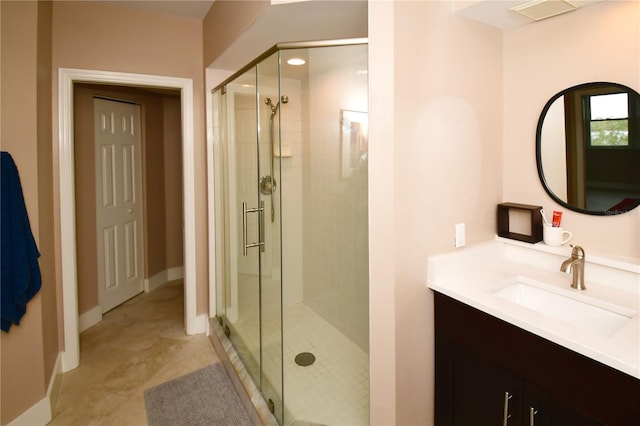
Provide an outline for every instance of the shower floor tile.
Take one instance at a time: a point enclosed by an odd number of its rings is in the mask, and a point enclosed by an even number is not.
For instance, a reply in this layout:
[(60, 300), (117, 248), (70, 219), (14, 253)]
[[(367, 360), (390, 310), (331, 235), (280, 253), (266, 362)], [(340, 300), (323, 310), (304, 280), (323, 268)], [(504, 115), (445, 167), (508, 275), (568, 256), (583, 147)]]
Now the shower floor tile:
[[(306, 305), (299, 303), (286, 308), (284, 314), (284, 381), (285, 417), (284, 424), (361, 425), (369, 424), (369, 355)], [(268, 381), (278, 388), (280, 371), (279, 367), (281, 347), (279, 343), (280, 316), (274, 313), (265, 316), (263, 324), (263, 370)], [(246, 342), (259, 342), (255, 320), (240, 321), (233, 325)], [(302, 352), (311, 352), (317, 358), (311, 366), (300, 366), (295, 363), (295, 356)], [(248, 347), (244, 349), (256, 357), (259, 352), (257, 347)]]

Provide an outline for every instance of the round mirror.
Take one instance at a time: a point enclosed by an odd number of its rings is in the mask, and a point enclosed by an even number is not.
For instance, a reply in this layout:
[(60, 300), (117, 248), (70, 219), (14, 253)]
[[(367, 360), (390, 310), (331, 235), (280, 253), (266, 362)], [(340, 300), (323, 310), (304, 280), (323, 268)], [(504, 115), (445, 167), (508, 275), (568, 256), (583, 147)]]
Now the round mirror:
[(546, 191), (555, 201), (571, 210), (594, 215), (608, 215), (621, 214), (640, 205), (640, 95), (628, 87), (614, 83), (598, 82), (578, 85), (562, 91), (550, 99), (545, 106), (538, 122), (536, 138), (536, 151), (538, 174)]

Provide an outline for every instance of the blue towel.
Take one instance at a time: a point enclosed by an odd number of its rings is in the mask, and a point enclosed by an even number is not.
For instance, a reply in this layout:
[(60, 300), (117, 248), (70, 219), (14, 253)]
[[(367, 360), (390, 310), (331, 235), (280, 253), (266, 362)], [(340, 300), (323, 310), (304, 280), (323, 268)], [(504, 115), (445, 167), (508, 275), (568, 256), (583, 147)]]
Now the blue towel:
[(28, 301), (36, 294), (41, 287), (41, 275), (38, 261), (39, 253), (31, 230), (24, 199), (18, 171), (14, 161), (10, 154), (6, 152), (0, 152), (0, 185), (1, 189), (0, 202), (1, 219), (0, 224), (0, 328), (7, 333), (12, 324), (18, 325), (20, 320), (25, 313)]

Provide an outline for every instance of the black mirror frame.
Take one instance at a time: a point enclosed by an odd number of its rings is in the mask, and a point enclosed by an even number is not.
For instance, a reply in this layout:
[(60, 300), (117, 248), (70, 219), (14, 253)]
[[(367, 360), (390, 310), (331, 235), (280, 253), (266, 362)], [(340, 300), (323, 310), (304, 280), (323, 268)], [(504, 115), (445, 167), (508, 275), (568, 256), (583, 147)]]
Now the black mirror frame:
[(618, 83), (604, 82), (591, 82), (573, 86), (563, 90), (552, 97), (545, 105), (538, 120), (536, 131), (536, 159), (538, 175), (544, 189), (547, 194), (556, 202), (562, 206), (570, 210), (585, 214), (599, 216), (611, 216), (623, 214), (634, 209), (640, 205), (640, 199), (634, 204), (624, 209), (611, 211), (603, 211), (583, 209), (572, 205), (558, 197), (550, 188), (545, 178), (542, 165), (541, 136), (543, 123), (548, 111), (553, 103), (559, 98), (572, 91), (595, 85), (602, 85), (604, 84), (620, 88), (636, 94), (636, 96), (640, 96), (636, 91), (628, 87)]

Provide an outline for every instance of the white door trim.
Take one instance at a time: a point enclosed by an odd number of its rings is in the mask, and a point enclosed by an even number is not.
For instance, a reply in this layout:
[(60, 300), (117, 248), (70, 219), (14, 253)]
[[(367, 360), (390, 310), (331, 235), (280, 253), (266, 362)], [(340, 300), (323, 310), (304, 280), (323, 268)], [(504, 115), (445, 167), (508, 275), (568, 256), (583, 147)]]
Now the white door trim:
[(64, 332), (65, 347), (62, 353), (62, 371), (67, 371), (79, 366), (79, 322), (78, 309), (76, 241), (74, 148), (73, 127), (73, 82), (84, 82), (138, 86), (171, 88), (181, 90), (183, 181), (184, 253), (185, 331), (188, 335), (205, 332), (206, 316), (197, 317), (196, 308), (195, 221), (195, 181), (193, 83), (192, 79), (103, 71), (60, 68), (58, 78), (59, 136), (58, 140), (61, 250)]

